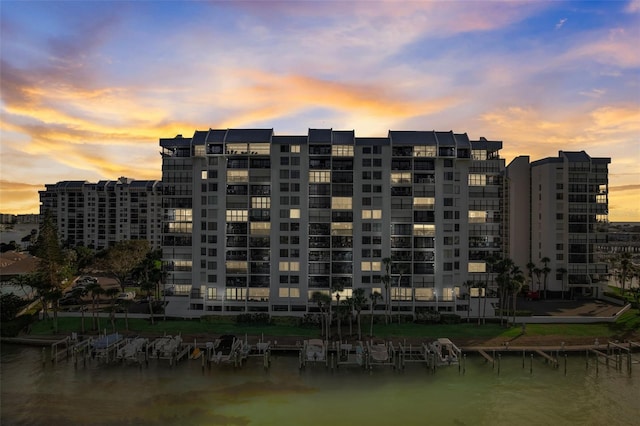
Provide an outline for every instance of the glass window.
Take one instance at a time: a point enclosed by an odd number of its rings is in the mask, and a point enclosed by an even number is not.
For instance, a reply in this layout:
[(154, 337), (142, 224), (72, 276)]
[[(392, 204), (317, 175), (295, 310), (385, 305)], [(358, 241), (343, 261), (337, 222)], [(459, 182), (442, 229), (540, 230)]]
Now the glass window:
[(351, 210), (352, 208), (352, 198), (350, 197), (332, 197), (332, 204), (331, 208), (333, 209), (346, 210)]

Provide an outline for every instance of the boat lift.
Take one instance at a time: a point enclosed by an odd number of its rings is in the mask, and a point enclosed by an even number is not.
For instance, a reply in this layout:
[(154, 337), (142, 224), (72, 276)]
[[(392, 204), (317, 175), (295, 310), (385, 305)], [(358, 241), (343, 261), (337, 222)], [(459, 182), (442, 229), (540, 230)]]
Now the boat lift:
[(124, 341), (123, 336), (117, 333), (107, 335), (103, 335), (92, 341), (93, 357), (99, 361), (103, 361), (109, 363), (116, 359), (117, 350), (120, 348)]
[(396, 349), (391, 341), (387, 342), (377, 341), (378, 342), (367, 341), (367, 348), (366, 367), (372, 370), (374, 366), (384, 366), (388, 365), (394, 368), (396, 367)]
[(353, 365), (357, 366), (364, 367), (366, 358), (366, 352), (361, 341), (359, 341), (355, 344), (334, 342), (334, 349), (331, 354), (333, 359), (334, 352), (338, 355), (335, 363), (336, 367)]
[(123, 345), (117, 350), (116, 358), (124, 363), (135, 363), (141, 365), (144, 361), (148, 366), (149, 355), (148, 351), (149, 347), (149, 341), (145, 338), (138, 337), (126, 339)]
[(159, 360), (164, 359), (169, 361), (169, 365), (173, 367), (173, 364), (178, 362), (189, 353), (191, 348), (190, 345), (183, 345), (181, 335), (175, 336), (164, 336), (155, 340), (151, 343), (149, 352), (151, 357)]

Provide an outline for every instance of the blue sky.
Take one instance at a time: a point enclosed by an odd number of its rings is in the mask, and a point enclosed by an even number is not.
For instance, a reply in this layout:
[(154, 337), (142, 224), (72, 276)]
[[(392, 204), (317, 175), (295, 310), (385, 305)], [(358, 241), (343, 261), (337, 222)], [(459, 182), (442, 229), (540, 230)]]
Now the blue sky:
[(305, 134), (308, 128), (354, 129), (357, 136), (385, 136), (389, 130), (453, 130), (504, 142), (503, 156), (509, 161), (516, 155), (530, 155), (532, 160), (557, 155), (559, 150), (584, 150), (593, 156), (610, 156), (610, 220), (640, 221), (640, 32), (640, 1), (570, 2), (445, 1), (276, 2), (68, 1), (19, 2), (10, 0), (0, 3), (0, 101), (1, 115), (0, 199), (2, 213), (22, 213), (38, 211), (38, 191), (47, 183), (73, 179), (94, 181), (125, 176), (142, 179), (160, 179), (158, 139), (209, 128), (248, 127), (273, 127), (276, 134)]

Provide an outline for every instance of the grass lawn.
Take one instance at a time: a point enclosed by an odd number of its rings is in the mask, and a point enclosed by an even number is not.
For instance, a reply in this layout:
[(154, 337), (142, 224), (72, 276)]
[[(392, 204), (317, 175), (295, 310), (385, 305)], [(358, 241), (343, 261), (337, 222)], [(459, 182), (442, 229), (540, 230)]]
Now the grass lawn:
[[(170, 319), (166, 321), (158, 318), (153, 325), (146, 319), (128, 319), (129, 331), (133, 333), (174, 334), (219, 334), (284, 336), (320, 337), (320, 329), (284, 324), (258, 325), (248, 324), (237, 324), (231, 317), (218, 317), (211, 321)], [(448, 337), (453, 338), (484, 338), (488, 339), (497, 337), (512, 338), (518, 336), (522, 330), (520, 326), (506, 328), (494, 323), (482, 325), (464, 322), (459, 324), (431, 324), (427, 325), (410, 323), (396, 324), (388, 324), (380, 323), (374, 324), (374, 336), (387, 339)], [(640, 315), (638, 310), (630, 310), (621, 316), (615, 324), (526, 324), (526, 336), (549, 336), (592, 337), (603, 336), (614, 337), (626, 335), (631, 333), (640, 334)], [(81, 332), (81, 318), (58, 318), (58, 334), (67, 335), (73, 332)], [(32, 327), (31, 336), (45, 336), (53, 333), (53, 320), (35, 322)], [(100, 327), (101, 331), (114, 332), (109, 319), (100, 318)], [(117, 318), (116, 323), (116, 330), (122, 332), (126, 330), (124, 318)], [(369, 321), (362, 321), (362, 335), (368, 335), (370, 328)], [(85, 330), (89, 333), (92, 326), (92, 318), (88, 315), (85, 319)], [(348, 324), (343, 323), (343, 335), (348, 334)], [(353, 332), (357, 334), (357, 327), (354, 323)]]

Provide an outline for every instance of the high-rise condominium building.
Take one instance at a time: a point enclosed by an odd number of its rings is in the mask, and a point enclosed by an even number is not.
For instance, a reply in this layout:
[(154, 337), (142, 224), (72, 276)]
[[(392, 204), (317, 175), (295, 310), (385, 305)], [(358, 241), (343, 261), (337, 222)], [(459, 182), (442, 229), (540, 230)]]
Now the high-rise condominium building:
[(163, 210), (164, 214), (162, 247), (168, 285), (176, 292), (168, 308), (199, 314), (218, 312), (268, 312), (274, 314), (301, 315), (318, 307), (311, 299), (315, 291), (347, 298), (358, 288), (365, 288), (365, 295), (380, 291), (383, 305), (390, 299), (392, 311), (410, 313), (421, 307), (456, 312), (467, 309), (468, 301), (461, 298), (474, 281), (494, 285), (493, 277), (487, 270), (487, 259), (502, 257), (502, 179), (505, 161), (498, 155), (503, 142), (485, 140), (470, 141), (466, 134), (430, 131), (390, 131), (386, 137), (356, 137), (354, 132), (311, 128), (306, 135), (275, 135), (272, 129), (197, 130), (192, 137), (160, 138), (162, 153)]
[(521, 156), (514, 159), (506, 168), (508, 226), (508, 254), (527, 275), (531, 265), (540, 270), (548, 269), (545, 273), (533, 273), (529, 283), (533, 290), (545, 292), (544, 275), (547, 276), (546, 291), (556, 296), (597, 296), (608, 275), (608, 267), (599, 257), (597, 247), (607, 241), (608, 207), (608, 166), (611, 158), (593, 158), (583, 151), (579, 152), (560, 151), (558, 157), (550, 157), (529, 163), (529, 157)]
[(61, 240), (71, 246), (82, 245), (97, 250), (105, 249), (114, 243), (122, 240), (147, 239), (153, 248), (160, 248), (162, 215), (162, 186), (160, 181), (144, 180), (132, 180), (121, 176), (117, 181), (100, 181), (96, 183), (89, 183), (85, 181), (66, 181), (45, 185), (45, 190), (40, 192), (41, 214), (49, 210), (57, 227)]

